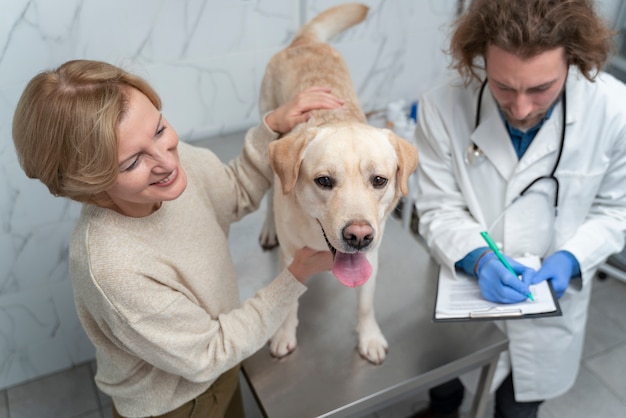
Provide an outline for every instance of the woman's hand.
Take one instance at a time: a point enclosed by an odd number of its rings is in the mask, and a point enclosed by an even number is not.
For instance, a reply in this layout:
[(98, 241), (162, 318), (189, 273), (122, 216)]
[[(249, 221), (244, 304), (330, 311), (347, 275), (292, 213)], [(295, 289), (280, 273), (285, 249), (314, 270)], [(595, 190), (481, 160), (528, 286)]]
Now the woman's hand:
[(311, 276), (318, 273), (331, 270), (333, 265), (333, 257), (330, 251), (318, 251), (307, 247), (303, 247), (295, 252), (293, 262), (288, 266), (288, 270), (292, 273), (297, 280), (303, 283)]
[(331, 88), (313, 86), (299, 93), (288, 102), (274, 110), (266, 116), (265, 122), (269, 128), (275, 132), (283, 134), (287, 133), (298, 124), (307, 121), (311, 116), (310, 111), (320, 109), (332, 109), (342, 107), (345, 101), (340, 99), (331, 93)]

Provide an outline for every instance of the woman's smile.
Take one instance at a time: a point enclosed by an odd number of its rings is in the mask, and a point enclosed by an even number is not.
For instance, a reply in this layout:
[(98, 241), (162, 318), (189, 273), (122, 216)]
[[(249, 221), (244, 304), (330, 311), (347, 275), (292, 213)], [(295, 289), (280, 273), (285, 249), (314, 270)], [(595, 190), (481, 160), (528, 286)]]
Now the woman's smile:
[(174, 169), (166, 178), (151, 184), (160, 187), (165, 187), (169, 186), (176, 181), (176, 180), (178, 176), (178, 169)]
[(128, 216), (140, 217), (149, 215), (159, 208), (162, 202), (174, 200), (182, 194), (187, 185), (187, 179), (179, 159), (177, 147), (179, 139), (175, 131), (148, 98), (136, 89), (128, 89), (128, 106), (119, 123), (118, 130), (118, 158), (120, 171), (115, 183), (107, 192), (113, 203), (112, 209)]

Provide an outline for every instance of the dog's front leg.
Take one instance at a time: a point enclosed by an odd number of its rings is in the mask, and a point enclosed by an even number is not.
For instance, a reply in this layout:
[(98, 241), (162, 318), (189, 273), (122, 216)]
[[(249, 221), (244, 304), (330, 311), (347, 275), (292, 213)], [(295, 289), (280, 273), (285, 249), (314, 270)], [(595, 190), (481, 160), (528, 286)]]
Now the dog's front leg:
[(358, 348), (360, 355), (369, 361), (374, 364), (380, 364), (384, 361), (388, 347), (387, 341), (381, 331), (375, 317), (374, 308), (374, 296), (376, 277), (376, 268), (373, 264), (374, 270), (371, 278), (365, 284), (358, 288), (358, 315), (357, 320)]
[(298, 302), (295, 302), (292, 306), (286, 318), (278, 330), (270, 340), (270, 351), (273, 356), (280, 358), (290, 354), (295, 349), (297, 344), (296, 333), (298, 322), (297, 311), (298, 313)]
[(266, 217), (260, 233), (259, 240), (261, 247), (265, 250), (269, 250), (275, 248), (279, 244), (276, 231), (274, 208), (274, 187), (270, 188), (265, 197), (266, 203)]

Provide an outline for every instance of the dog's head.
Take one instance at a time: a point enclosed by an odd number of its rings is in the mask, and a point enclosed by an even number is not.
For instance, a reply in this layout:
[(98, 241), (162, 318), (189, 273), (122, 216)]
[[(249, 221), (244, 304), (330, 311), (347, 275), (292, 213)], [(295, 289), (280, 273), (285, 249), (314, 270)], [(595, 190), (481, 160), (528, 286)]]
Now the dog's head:
[(336, 250), (334, 274), (347, 286), (357, 286), (364, 283), (372, 272), (364, 253), (377, 247), (380, 241), (385, 220), (396, 205), (400, 197), (408, 193), (408, 179), (417, 167), (418, 153), (414, 146), (391, 131), (353, 122), (344, 122), (318, 127), (305, 127), (296, 130), (270, 145), (270, 159), (272, 167), (280, 180), (283, 194), (293, 194), (303, 212), (317, 220), (331, 250)]

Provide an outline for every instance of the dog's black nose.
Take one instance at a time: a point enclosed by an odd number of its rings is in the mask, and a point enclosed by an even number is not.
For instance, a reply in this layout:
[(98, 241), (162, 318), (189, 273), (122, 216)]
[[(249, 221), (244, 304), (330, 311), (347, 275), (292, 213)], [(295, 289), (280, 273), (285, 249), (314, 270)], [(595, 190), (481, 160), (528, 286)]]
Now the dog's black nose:
[(370, 245), (373, 240), (374, 234), (373, 228), (368, 224), (364, 222), (356, 222), (350, 224), (343, 229), (342, 234), (344, 241), (351, 247), (355, 249), (359, 250), (366, 247)]

